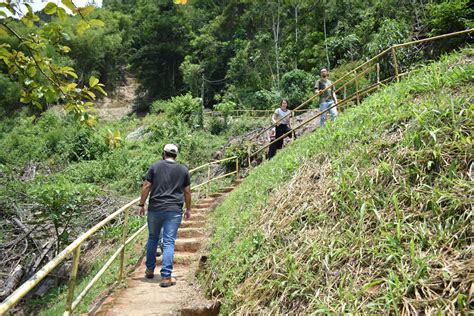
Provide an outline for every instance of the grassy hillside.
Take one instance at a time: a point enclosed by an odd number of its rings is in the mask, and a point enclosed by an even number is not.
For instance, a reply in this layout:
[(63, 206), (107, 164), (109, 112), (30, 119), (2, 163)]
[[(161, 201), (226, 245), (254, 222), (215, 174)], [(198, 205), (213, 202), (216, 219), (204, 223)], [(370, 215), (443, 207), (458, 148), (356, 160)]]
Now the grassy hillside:
[(470, 244), (472, 216), (471, 207), (473, 188), (469, 173), (472, 160), (474, 50), (466, 49), (429, 65), (366, 99), (359, 107), (350, 108), (338, 118), (337, 122), (300, 139), (282, 151), (272, 160), (256, 168), (216, 211), (213, 219), (215, 230), (209, 247), (210, 256), (204, 276), (210, 294), (223, 300), (225, 312), (289, 313), (342, 312), (363, 313), (402, 312), (406, 313), (465, 310), (473, 271)]

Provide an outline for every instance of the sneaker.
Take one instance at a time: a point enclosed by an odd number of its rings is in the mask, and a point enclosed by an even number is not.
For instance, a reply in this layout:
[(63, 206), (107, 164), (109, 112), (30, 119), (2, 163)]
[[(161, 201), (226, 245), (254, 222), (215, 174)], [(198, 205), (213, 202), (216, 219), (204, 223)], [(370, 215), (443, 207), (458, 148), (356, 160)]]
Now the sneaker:
[(163, 246), (161, 243), (157, 249), (157, 252), (156, 257), (158, 257), (162, 255), (163, 253)]
[(163, 287), (168, 287), (172, 286), (176, 284), (176, 279), (171, 277), (167, 277), (169, 278), (162, 278), (161, 283), (160, 281), (160, 286)]
[(154, 272), (150, 270), (146, 269), (145, 273), (145, 277), (149, 279), (155, 278), (154, 277)]

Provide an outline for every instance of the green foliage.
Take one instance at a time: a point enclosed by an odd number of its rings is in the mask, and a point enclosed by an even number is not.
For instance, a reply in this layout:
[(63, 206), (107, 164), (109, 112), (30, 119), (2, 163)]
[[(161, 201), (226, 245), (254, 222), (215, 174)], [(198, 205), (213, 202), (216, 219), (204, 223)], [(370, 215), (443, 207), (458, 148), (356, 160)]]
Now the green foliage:
[(123, 67), (127, 65), (130, 52), (131, 40), (131, 26), (132, 22), (129, 16), (118, 12), (112, 12), (102, 9), (97, 9), (90, 15), (105, 22), (105, 27), (87, 29), (82, 36), (76, 35), (72, 32), (70, 38), (67, 43), (72, 51), (68, 54), (79, 74), (79, 84), (87, 83), (87, 79), (91, 76), (96, 76), (106, 85), (107, 91), (113, 91), (115, 87), (123, 81), (124, 72)]
[[(214, 109), (223, 116), (223, 129), (225, 130), (228, 126), (228, 119), (230, 114), (231, 116), (232, 111), (236, 109), (236, 105), (234, 102), (230, 101), (225, 101), (227, 102), (222, 102), (216, 105), (214, 105)], [(214, 123), (216, 123), (215, 120)]]
[[(469, 264), (469, 257), (465, 256), (469, 241), (470, 214), (469, 151), (472, 147), (469, 130), (472, 107), (472, 65), (466, 65), (464, 60), (472, 57), (471, 49), (428, 66), (403, 80), (369, 97), (359, 106), (348, 110), (333, 124), (300, 138), (270, 161), (259, 166), (226, 199), (215, 211), (213, 221), (214, 232), (209, 247), (210, 252), (207, 269), (203, 277), (209, 293), (220, 298), (223, 303), (222, 313), (248, 313), (257, 311), (262, 314), (313, 313), (349, 313), (372, 314), (402, 312), (406, 306), (403, 302), (410, 302), (410, 310), (418, 312), (441, 310), (454, 314), (466, 312), (463, 297), (469, 294), (469, 282), (460, 282), (451, 288), (452, 280), (463, 280), (468, 276), (463, 268), (443, 272), (448, 266)], [(413, 290), (430, 284), (438, 291), (420, 293)], [(462, 305), (454, 303), (458, 297)]]
[(430, 3), (427, 8), (429, 14), (426, 20), (426, 24), (431, 30), (431, 35), (437, 35), (452, 32), (459, 31), (470, 28), (474, 26), (472, 19), (473, 10), (469, 0), (452, 0), (448, 1), (443, 1), (439, 3)]
[(142, 87), (148, 94), (149, 98), (154, 99), (167, 99), (178, 94), (181, 90), (183, 86), (183, 78), (178, 68), (184, 59), (184, 51), (188, 42), (188, 35), (189, 31), (186, 24), (184, 23), (182, 11), (170, 1), (163, 1), (141, 0), (136, 4), (133, 27), (131, 31), (134, 41), (134, 47), (137, 49), (131, 57), (130, 62), (133, 70), (136, 74)]
[(123, 142), (123, 139), (119, 130), (113, 132), (109, 129), (108, 128), (105, 141), (108, 146), (113, 149), (121, 146)]
[(410, 25), (403, 21), (394, 20), (390, 19), (385, 19), (381, 24), (381, 26), (377, 33), (373, 34), (372, 38), (370, 42), (366, 44), (367, 50), (369, 56), (374, 56), (379, 53), (383, 50), (395, 44), (401, 43), (408, 40), (410, 35)]
[(245, 116), (241, 119), (233, 119), (228, 128), (228, 135), (231, 136), (235, 136), (242, 135), (248, 132), (255, 130), (264, 126), (268, 123), (268, 118), (264, 118), (246, 117)]
[[(70, 52), (70, 47), (64, 45), (63, 40), (70, 37), (64, 30), (67, 22), (71, 22), (64, 8), (58, 7), (53, 3), (49, 3), (42, 12), (47, 15), (57, 15), (57, 19), (48, 23), (41, 23), (39, 15), (35, 14), (29, 4), (25, 3), (26, 13), (21, 12), (18, 5), (10, 0), (1, 4), (1, 8), (5, 8), (12, 14), (21, 16), (19, 23), (15, 22), (10, 18), (4, 17), (0, 22), (1, 36), (10, 38), (10, 41), (0, 43), (0, 69), (13, 81), (17, 82), (21, 86), (20, 99), (21, 103), (32, 105), (42, 110), (46, 105), (58, 102), (62, 102), (66, 111), (73, 113), (77, 120), (91, 126), (95, 123), (95, 118), (88, 113), (92, 106), (92, 101), (96, 99), (95, 91), (105, 94), (101, 82), (89, 86), (83, 85), (78, 85), (78, 75), (72, 67), (66, 65), (62, 65), (50, 56), (51, 52), (56, 56), (62, 56)], [(73, 14), (78, 13), (82, 17), (74, 25), (76, 33), (82, 34), (87, 28), (103, 26), (103, 22), (96, 19), (85, 20), (93, 10), (93, 6), (78, 8), (69, 0), (63, 0), (62, 3), (71, 10)], [(20, 27), (20, 21), (26, 28)]]
[(227, 127), (227, 125), (224, 119), (224, 118), (219, 117), (217, 116), (213, 116), (209, 121), (208, 125), (208, 129), (211, 134), (215, 135), (219, 135), (225, 132)]
[[(185, 58), (185, 60), (181, 63), (180, 68), (181, 73), (182, 72), (183, 76), (183, 80), (186, 85), (193, 95), (198, 95), (202, 84), (202, 70), (200, 64), (194, 64), (190, 62), (189, 58)], [(185, 56), (188, 57), (190, 56)]]
[(227, 102), (222, 102), (216, 105), (214, 105), (214, 109), (218, 112), (221, 113), (224, 117), (228, 117), (232, 112), (232, 111), (236, 109), (236, 105), (234, 102), (230, 101), (225, 101)]
[(180, 137), (191, 133), (192, 132), (189, 126), (182, 121), (174, 117), (171, 119), (157, 119), (157, 122), (148, 127), (147, 132), (149, 135), (147, 141), (151, 143), (161, 142), (166, 139), (176, 139)]
[(100, 158), (109, 149), (104, 139), (93, 130), (85, 128), (81, 128), (73, 135), (69, 141), (71, 148), (69, 155), (69, 161), (90, 160), (94, 160)]
[(4, 117), (8, 113), (12, 111), (19, 103), (20, 95), (20, 85), (17, 83), (12, 81), (6, 76), (0, 73), (0, 117)]
[(275, 108), (279, 103), (281, 99), (281, 95), (277, 92), (272, 90), (273, 91), (265, 90), (259, 90), (254, 93), (250, 104), (252, 109), (268, 109)]
[(164, 111), (168, 119), (175, 124), (179, 124), (179, 122), (182, 122), (193, 128), (199, 125), (200, 116), (202, 115), (202, 108), (201, 104), (200, 99), (191, 97), (193, 96), (189, 93), (184, 95), (178, 96), (172, 98), (168, 101), (155, 101), (153, 107), (155, 112)]
[(92, 203), (97, 193), (92, 186), (85, 184), (75, 184), (62, 177), (55, 177), (52, 179), (38, 181), (35, 186), (31, 187), (28, 194), (38, 205), (37, 212), (33, 215), (37, 224), (49, 223), (53, 224), (57, 239), (58, 245), (57, 249), (61, 249), (60, 245), (67, 245), (69, 241), (70, 230), (75, 221), (81, 216), (81, 211)]
[(288, 72), (283, 75), (280, 84), (283, 98), (287, 98), (290, 108), (294, 108), (302, 103), (311, 96), (313, 95), (314, 91), (314, 85), (315, 79), (312, 74), (299, 69), (295, 69)]
[(169, 101), (167, 100), (156, 100), (151, 104), (150, 111), (151, 114), (157, 114), (164, 113), (168, 107), (169, 105)]
[[(252, 152), (256, 149), (256, 146), (253, 144), (246, 143), (240, 144), (234, 144), (228, 147), (225, 152), (224, 154), (224, 158), (234, 157), (234, 156), (238, 157), (239, 161), (240, 167), (248, 167), (247, 161), (248, 157), (248, 149), (250, 144), (251, 148)], [(227, 172), (230, 172), (235, 170), (235, 162), (234, 160), (230, 160), (223, 163), (224, 167), (225, 167)]]

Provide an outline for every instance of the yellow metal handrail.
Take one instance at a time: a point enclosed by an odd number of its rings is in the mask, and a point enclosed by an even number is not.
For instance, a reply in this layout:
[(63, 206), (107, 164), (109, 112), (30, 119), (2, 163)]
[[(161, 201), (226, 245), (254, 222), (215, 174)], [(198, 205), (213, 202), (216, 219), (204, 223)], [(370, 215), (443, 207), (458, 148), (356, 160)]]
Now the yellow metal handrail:
[[(138, 197), (110, 215), (83, 234), (57, 255), (54, 259), (49, 262), (33, 276), (29, 280), (24, 283), (0, 304), (0, 315), (2, 315), (12, 307), (42, 280), (68, 256), (72, 253), (75, 252), (74, 260), (77, 260), (80, 247), (82, 243), (101, 228), (121, 214), (139, 201)], [(77, 266), (75, 270), (77, 271)]]
[[(116, 258), (120, 256), (120, 260), (118, 280), (122, 281), (124, 277), (125, 255), (125, 247), (133, 241), (147, 228), (146, 223), (131, 236), (127, 240), (129, 210), (135, 203), (139, 202), (140, 198), (136, 198), (105, 218), (100, 222), (84, 233), (63, 250), (54, 258), (18, 288), (0, 304), (0, 315), (3, 315), (16, 304), (64, 260), (73, 253), (73, 261), (68, 286), (68, 290), (66, 300), (66, 305), (64, 315), (70, 315), (93, 286), (111, 265)], [(122, 214), (124, 214), (124, 221), (121, 241), (120, 245), (117, 249), (75, 299), (74, 298), (74, 292), (77, 279), (77, 275), (80, 258), (80, 250), (82, 243), (107, 224)], [(239, 178), (239, 160), (237, 156), (234, 156), (210, 162), (190, 170), (190, 173), (208, 167), (208, 179), (203, 183), (193, 186), (191, 190), (204, 185), (209, 185), (213, 181), (233, 175)], [(235, 171), (222, 175), (214, 177), (210, 177), (210, 166), (235, 159)], [(210, 186), (207, 193), (210, 194)]]

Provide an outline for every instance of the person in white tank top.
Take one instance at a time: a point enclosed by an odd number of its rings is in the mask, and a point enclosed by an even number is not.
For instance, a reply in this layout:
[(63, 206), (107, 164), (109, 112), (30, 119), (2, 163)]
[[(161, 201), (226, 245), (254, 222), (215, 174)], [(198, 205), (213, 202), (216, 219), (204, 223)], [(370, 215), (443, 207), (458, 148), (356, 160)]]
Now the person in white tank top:
[[(272, 123), (276, 125), (275, 139), (277, 139), (283, 135), (291, 131), (291, 127), (290, 122), (291, 112), (288, 108), (288, 102), (286, 99), (282, 99), (280, 103), (280, 107), (276, 109), (272, 116)], [(283, 137), (282, 139), (278, 140), (269, 146), (268, 159), (271, 159), (275, 155), (277, 150), (282, 148), (284, 139)]]

